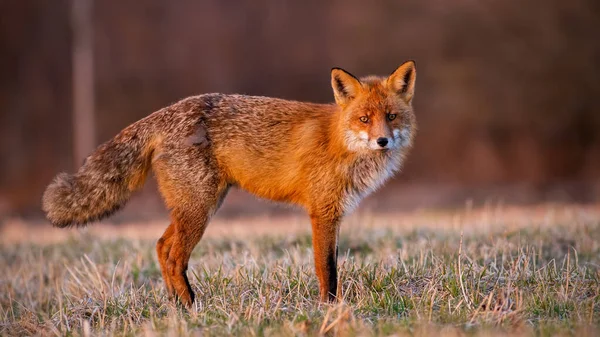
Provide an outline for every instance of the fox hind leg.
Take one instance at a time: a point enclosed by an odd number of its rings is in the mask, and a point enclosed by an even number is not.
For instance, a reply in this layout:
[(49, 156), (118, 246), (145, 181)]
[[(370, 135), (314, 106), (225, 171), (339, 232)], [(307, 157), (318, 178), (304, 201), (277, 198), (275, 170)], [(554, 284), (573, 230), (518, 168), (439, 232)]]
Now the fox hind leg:
[(167, 274), (178, 300), (185, 306), (190, 307), (194, 301), (194, 294), (187, 276), (188, 263), (193, 250), (201, 238), (205, 230), (210, 216), (208, 211), (204, 210), (200, 212), (186, 213), (173, 212), (180, 214), (173, 215), (175, 227), (174, 239), (166, 263)]
[(202, 198), (200, 194), (195, 206), (190, 208), (174, 209), (171, 212), (172, 223), (167, 229), (157, 244), (157, 250), (164, 280), (168, 291), (170, 295), (175, 295), (178, 300), (185, 306), (190, 307), (194, 301), (194, 295), (187, 275), (188, 263), (193, 250), (202, 237), (212, 214), (216, 211), (225, 195), (227, 191), (227, 187), (216, 190), (211, 198)]
[(169, 252), (172, 246), (174, 237), (175, 227), (173, 221), (168, 227), (162, 236), (158, 241), (156, 245), (156, 249), (159, 263), (160, 265), (163, 278), (168, 293), (170, 297), (174, 296), (175, 292), (169, 275), (167, 272), (167, 261), (169, 256)]
[(170, 295), (174, 295), (181, 303), (190, 308), (195, 298), (187, 274), (188, 264), (192, 251), (202, 237), (212, 215), (216, 212), (227, 193), (229, 186), (210, 157), (193, 149), (186, 149), (174, 148), (165, 150), (164, 154), (153, 162), (153, 167), (160, 191), (170, 212), (171, 223), (157, 244), (157, 252), (165, 284)]

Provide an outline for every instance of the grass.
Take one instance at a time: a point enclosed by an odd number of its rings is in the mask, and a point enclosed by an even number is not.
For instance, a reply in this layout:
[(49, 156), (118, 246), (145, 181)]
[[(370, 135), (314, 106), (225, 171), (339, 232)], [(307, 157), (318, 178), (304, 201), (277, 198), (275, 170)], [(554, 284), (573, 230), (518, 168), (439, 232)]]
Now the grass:
[(314, 273), (308, 220), (302, 217), (226, 220), (215, 220), (192, 256), (189, 273), (197, 299), (195, 310), (186, 311), (171, 303), (166, 297), (154, 249), (155, 242), (167, 223), (111, 225), (102, 223), (83, 230), (62, 230), (10, 220), (0, 229), (0, 334), (5, 335), (220, 335), (441, 335), (445, 336), (530, 335), (563, 335), (596, 336), (600, 331), (600, 210), (596, 207), (568, 206), (545, 206), (533, 208), (497, 208), (454, 212), (377, 215), (364, 213), (347, 219), (341, 231), (339, 270), (342, 302), (334, 305), (318, 304), (318, 287)]

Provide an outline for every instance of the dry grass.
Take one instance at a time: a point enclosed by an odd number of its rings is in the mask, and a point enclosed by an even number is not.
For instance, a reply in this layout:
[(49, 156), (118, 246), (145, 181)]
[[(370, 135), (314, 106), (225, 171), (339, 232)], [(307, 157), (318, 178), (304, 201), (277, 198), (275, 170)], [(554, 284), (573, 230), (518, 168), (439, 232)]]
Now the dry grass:
[(309, 224), (305, 218), (251, 219), (240, 221), (215, 220), (192, 256), (190, 273), (197, 300), (196, 308), (189, 313), (172, 304), (165, 295), (154, 250), (155, 241), (166, 224), (97, 225), (84, 230), (61, 230), (12, 221), (5, 223), (0, 230), (0, 334), (5, 335), (163, 335), (315, 335), (443, 335), (447, 336), (519, 334), (596, 336), (600, 322), (600, 211), (597, 207), (545, 206), (525, 209), (488, 208), (476, 211), (465, 210), (454, 213), (419, 213), (378, 216), (364, 213), (346, 220), (342, 230), (340, 248), (340, 281), (342, 302), (336, 306), (317, 303), (317, 285), (313, 270)]

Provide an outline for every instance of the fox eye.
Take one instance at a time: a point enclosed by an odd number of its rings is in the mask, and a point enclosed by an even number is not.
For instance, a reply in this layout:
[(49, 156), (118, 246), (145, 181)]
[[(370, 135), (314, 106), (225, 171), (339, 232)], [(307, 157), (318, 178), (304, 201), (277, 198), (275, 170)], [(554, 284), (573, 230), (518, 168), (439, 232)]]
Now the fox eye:
[(387, 116), (390, 121), (395, 119), (397, 116), (396, 114), (388, 113)]
[(361, 122), (366, 123), (370, 120), (369, 119), (367, 116), (361, 116), (360, 119)]

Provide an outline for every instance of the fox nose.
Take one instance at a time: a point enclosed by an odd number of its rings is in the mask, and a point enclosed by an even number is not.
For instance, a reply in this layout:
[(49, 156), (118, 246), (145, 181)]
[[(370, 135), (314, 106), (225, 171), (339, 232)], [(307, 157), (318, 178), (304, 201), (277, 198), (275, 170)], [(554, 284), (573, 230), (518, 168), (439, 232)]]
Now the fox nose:
[(388, 143), (388, 139), (384, 137), (381, 137), (377, 139), (377, 144), (381, 147), (385, 147)]

